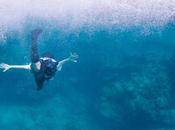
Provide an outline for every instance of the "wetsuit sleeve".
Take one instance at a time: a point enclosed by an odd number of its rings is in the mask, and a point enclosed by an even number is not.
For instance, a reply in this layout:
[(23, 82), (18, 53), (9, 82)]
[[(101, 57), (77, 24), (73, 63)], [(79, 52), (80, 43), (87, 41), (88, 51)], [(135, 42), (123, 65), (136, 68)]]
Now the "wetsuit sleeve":
[(37, 40), (39, 35), (42, 31), (41, 29), (34, 29), (36, 30), (32, 31), (32, 41), (31, 54), (31, 63), (35, 63), (39, 61), (39, 57), (37, 44)]

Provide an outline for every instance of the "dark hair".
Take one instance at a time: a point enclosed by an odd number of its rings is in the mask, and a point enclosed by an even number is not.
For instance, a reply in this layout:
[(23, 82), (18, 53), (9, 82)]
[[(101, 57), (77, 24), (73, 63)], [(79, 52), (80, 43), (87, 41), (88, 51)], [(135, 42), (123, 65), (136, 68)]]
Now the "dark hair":
[(58, 62), (55, 62), (51, 59), (46, 59), (48, 60), (43, 60), (42, 64), (43, 66), (43, 71), (46, 79), (48, 79), (52, 78), (55, 74), (57, 70), (57, 66)]

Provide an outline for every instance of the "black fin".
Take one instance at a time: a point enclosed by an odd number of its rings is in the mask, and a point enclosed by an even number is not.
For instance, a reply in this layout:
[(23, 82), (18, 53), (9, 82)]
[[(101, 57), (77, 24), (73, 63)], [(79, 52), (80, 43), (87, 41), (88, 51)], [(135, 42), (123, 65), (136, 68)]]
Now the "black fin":
[(37, 44), (38, 36), (41, 34), (42, 30), (40, 29), (36, 29), (32, 31), (32, 40), (31, 53), (31, 62), (34, 63), (38, 62), (39, 61), (39, 57)]
[(33, 30), (32, 33), (32, 38), (37, 39), (37, 38), (43, 31), (43, 30), (38, 28), (38, 29)]

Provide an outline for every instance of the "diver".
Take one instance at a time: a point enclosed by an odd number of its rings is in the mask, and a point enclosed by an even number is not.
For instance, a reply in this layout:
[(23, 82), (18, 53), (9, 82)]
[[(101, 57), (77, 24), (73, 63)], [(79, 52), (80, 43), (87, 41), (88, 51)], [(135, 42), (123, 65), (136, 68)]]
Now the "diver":
[(27, 65), (10, 65), (3, 63), (0, 64), (0, 68), (4, 70), (2, 71), (5, 72), (10, 69), (24, 69), (31, 70), (32, 74), (33, 73), (35, 81), (37, 86), (37, 90), (41, 90), (43, 88), (44, 84), (45, 81), (50, 80), (54, 76), (57, 71), (61, 71), (63, 65), (68, 62), (77, 62), (78, 56), (76, 53), (71, 53), (69, 57), (60, 61), (57, 61), (50, 56), (48, 55), (42, 56), (44, 57), (39, 57), (37, 45), (37, 40), (39, 36), (42, 32), (42, 30), (40, 29), (34, 29), (36, 30), (32, 31), (32, 39), (31, 56), (31, 63)]

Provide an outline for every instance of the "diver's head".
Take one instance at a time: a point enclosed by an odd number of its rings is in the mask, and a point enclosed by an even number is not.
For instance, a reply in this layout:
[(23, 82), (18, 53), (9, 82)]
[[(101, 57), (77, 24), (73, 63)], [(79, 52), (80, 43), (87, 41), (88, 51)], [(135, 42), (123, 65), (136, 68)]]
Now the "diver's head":
[(46, 80), (47, 79), (49, 79), (53, 76), (54, 76), (57, 70), (57, 68), (58, 62), (51, 58), (47, 58), (47, 59), (43, 61), (43, 67)]

